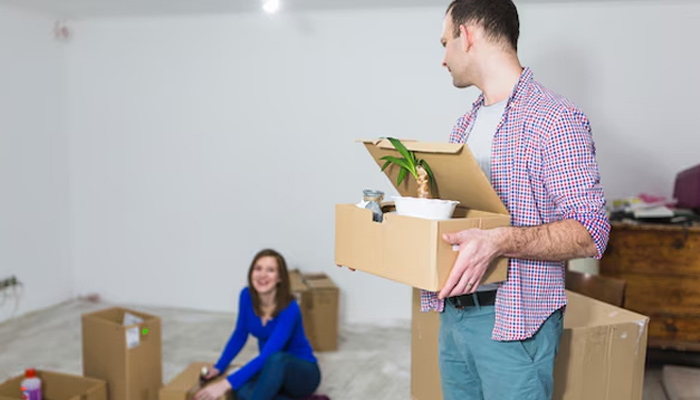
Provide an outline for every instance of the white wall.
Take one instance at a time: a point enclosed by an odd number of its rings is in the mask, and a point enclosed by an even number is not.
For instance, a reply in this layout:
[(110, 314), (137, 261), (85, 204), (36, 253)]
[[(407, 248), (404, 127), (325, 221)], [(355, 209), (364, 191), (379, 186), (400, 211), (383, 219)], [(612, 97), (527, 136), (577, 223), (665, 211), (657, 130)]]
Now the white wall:
[(53, 23), (50, 19), (25, 13), (6, 6), (0, 6), (0, 109), (0, 185), (2, 193), (0, 197), (0, 280), (14, 274), (24, 285), (19, 303), (11, 290), (0, 293), (0, 321), (69, 299), (73, 293), (73, 278), (69, 263), (68, 166), (68, 138), (65, 131), (63, 46), (54, 40), (52, 32)]
[(521, 43), (524, 62), (534, 67), (538, 78), (545, 84), (568, 97), (584, 109), (592, 122), (602, 177), (607, 197), (611, 199), (645, 192), (671, 197), (675, 176), (679, 171), (700, 163), (700, 137), (695, 133), (696, 91), (700, 86), (700, 57), (693, 51), (698, 34), (695, 25), (700, 15), (700, 5), (696, 2), (672, 0), (671, 1), (603, 2), (540, 5), (522, 8), (523, 39)]
[[(92, 20), (76, 24), (68, 58), (68, 126), (71, 134), (72, 244), (78, 294), (95, 292), (112, 301), (221, 310), (234, 310), (252, 254), (264, 247), (274, 247), (286, 255), (291, 266), (307, 271), (327, 271), (342, 289), (344, 322), (373, 322), (409, 318), (410, 289), (363, 273), (336, 269), (333, 262), (333, 204), (358, 200), (363, 188), (391, 189), (356, 138), (386, 135), (434, 141), (446, 140), (452, 123), (473, 101), (477, 92), (453, 90), (448, 73), (441, 68), (442, 50), (439, 44), (443, 6), (434, 8), (306, 13), (271, 17), (252, 15), (207, 17)], [(588, 114), (594, 126), (604, 184), (610, 198), (646, 191), (669, 196), (675, 172), (697, 162), (699, 138), (691, 134), (694, 123), (692, 96), (698, 86), (694, 22), (700, 17), (700, 5), (656, 1), (644, 3), (528, 3), (520, 6), (522, 31), (521, 52), (523, 63), (534, 68), (536, 79), (578, 103)]]
[[(93, 21), (77, 25), (69, 64), (71, 99), (70, 127), (73, 137), (74, 241), (79, 292), (97, 291), (110, 300), (225, 310), (233, 309), (253, 253), (266, 246), (281, 250), (292, 266), (307, 271), (328, 271), (342, 289), (344, 314), (352, 321), (374, 321), (409, 317), (409, 288), (362, 274), (336, 269), (333, 260), (335, 203), (358, 201), (365, 187), (389, 188), (364, 148), (353, 139), (388, 134), (437, 140), (450, 126), (460, 106), (445, 111), (433, 106), (447, 95), (457, 104), (460, 94), (452, 91), (440, 66), (440, 9), (402, 12), (420, 33), (406, 38), (404, 23), (397, 19), (386, 20), (395, 13), (323, 13), (271, 19), (259, 15), (212, 18)], [(431, 116), (411, 118), (427, 111)]]

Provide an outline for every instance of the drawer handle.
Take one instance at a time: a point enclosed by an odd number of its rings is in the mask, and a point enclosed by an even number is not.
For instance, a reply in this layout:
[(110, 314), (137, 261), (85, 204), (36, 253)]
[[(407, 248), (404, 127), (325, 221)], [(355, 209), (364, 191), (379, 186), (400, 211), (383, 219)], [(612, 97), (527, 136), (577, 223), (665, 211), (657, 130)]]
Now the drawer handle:
[(664, 321), (665, 328), (667, 332), (677, 333), (678, 332), (678, 328), (677, 327), (672, 319), (666, 319), (668, 320)]
[(678, 250), (683, 249), (688, 239), (689, 234), (688, 231), (687, 227), (683, 226), (683, 238), (679, 238), (674, 240), (672, 246), (674, 248)]

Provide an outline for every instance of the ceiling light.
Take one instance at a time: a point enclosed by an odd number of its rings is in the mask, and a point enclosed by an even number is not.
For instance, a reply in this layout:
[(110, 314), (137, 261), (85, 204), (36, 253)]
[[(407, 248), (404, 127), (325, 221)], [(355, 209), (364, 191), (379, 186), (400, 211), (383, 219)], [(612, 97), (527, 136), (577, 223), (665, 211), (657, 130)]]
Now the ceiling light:
[(278, 11), (280, 7), (280, 1), (278, 0), (263, 0), (263, 9), (266, 13), (271, 14), (272, 14)]

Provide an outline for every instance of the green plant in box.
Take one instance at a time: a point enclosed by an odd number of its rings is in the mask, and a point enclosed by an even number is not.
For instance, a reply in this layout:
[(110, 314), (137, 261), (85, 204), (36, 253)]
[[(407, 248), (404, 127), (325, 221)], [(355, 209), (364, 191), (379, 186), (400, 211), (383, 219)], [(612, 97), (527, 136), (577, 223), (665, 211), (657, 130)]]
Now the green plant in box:
[(413, 151), (408, 150), (400, 140), (391, 137), (387, 138), (402, 157), (386, 156), (379, 158), (385, 161), (381, 171), (383, 171), (390, 165), (395, 165), (400, 168), (397, 180), (397, 186), (401, 184), (409, 173), (414, 177), (417, 183), (417, 197), (426, 199), (431, 198), (431, 188), (434, 188), (435, 180), (431, 168), (425, 160), (417, 158)]

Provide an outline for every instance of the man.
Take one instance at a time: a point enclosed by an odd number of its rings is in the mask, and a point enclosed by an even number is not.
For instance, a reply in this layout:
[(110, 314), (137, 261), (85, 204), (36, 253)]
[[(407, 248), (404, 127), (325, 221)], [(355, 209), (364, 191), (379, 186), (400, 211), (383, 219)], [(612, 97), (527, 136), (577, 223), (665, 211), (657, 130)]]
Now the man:
[[(589, 123), (582, 111), (565, 99), (551, 92), (533, 80), (532, 71), (521, 66), (517, 53), (519, 22), (517, 11), (511, 0), (456, 0), (449, 5), (444, 20), (441, 42), (445, 49), (443, 64), (451, 74), (454, 86), (461, 88), (475, 86), (483, 92), (471, 110), (458, 120), (450, 137), (450, 142), (467, 144), (510, 213), (512, 226), (488, 230), (473, 229), (445, 235), (444, 240), (461, 248), (445, 287), (438, 293), (423, 292), (422, 309), (442, 311), (439, 341), (439, 360), (444, 400), (469, 399), (502, 400), (551, 399), (554, 361), (562, 331), (563, 309), (566, 305), (564, 260), (585, 257), (600, 258), (607, 243), (610, 227), (604, 209), (604, 200)], [(510, 257), (508, 279), (499, 285), (478, 286), (491, 261), (500, 256)]]

